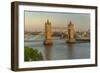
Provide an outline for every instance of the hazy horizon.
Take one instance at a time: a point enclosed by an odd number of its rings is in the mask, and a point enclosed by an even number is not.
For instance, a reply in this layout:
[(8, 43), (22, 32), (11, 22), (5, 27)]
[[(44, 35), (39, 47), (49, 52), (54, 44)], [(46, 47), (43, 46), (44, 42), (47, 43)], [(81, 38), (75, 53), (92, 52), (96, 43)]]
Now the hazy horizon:
[[(25, 21), (25, 30), (23, 31), (33, 31), (31, 32), (38, 31), (44, 31), (45, 25), (46, 20), (47, 22), (47, 18), (51, 23), (53, 28), (54, 27), (67, 27), (67, 26), (70, 21), (74, 24), (75, 24), (76, 31), (77, 30), (79, 30), (84, 31), (90, 29), (90, 14), (86, 14), (76, 13), (66, 13), (52, 12), (42, 12), (34, 11), (36, 12), (32, 11), (34, 12), (30, 11), (24, 11)], [(64, 29), (64, 30), (68, 30), (66, 29), (68, 28)], [(58, 30), (60, 29), (55, 29)]]

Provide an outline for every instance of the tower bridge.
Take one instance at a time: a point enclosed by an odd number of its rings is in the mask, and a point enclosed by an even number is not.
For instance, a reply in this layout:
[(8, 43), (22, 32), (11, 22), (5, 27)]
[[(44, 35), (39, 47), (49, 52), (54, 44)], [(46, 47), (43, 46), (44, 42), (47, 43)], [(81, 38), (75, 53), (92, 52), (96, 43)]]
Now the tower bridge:
[(70, 23), (69, 22), (68, 27), (52, 27), (52, 25), (50, 21), (48, 19), (45, 23), (45, 37), (44, 44), (48, 45), (52, 44), (52, 29), (66, 29), (68, 33), (68, 39), (66, 39), (66, 42), (69, 43), (74, 43), (75, 41), (75, 32), (76, 34), (74, 24), (72, 24), (71, 20)]
[[(44, 45), (51, 45), (53, 41), (54, 39), (55, 41), (55, 37), (54, 36), (58, 37), (57, 38), (57, 41), (60, 35), (60, 39), (64, 38), (66, 43), (74, 43), (77, 41), (75, 40), (80, 41), (89, 41), (90, 39), (88, 32), (84, 32), (80, 34), (81, 33), (76, 32), (75, 27), (75, 25), (70, 21), (68, 25), (66, 26), (68, 27), (64, 26), (65, 27), (59, 26), (61, 27), (56, 26), (52, 26), (52, 24), (48, 19), (45, 23), (45, 29), (44, 30), (40, 32), (36, 32), (35, 34), (36, 36), (31, 39), (29, 38), (31, 37), (27, 37), (27, 36), (26, 34), (27, 39), (26, 37), (26, 42), (27, 40), (31, 41), (36, 40), (36, 39), (41, 40), (39, 39), (38, 38), (42, 35), (44, 39)], [(61, 32), (55, 31), (54, 33), (54, 29), (56, 29), (60, 31)], [(29, 35), (32, 35), (33, 33), (32, 34), (30, 33)]]

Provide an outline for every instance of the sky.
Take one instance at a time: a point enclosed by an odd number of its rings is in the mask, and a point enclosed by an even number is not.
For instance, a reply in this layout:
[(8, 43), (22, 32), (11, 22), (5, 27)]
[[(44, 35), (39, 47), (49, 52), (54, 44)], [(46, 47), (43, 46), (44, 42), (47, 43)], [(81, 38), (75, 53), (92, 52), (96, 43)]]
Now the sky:
[[(34, 11), (36, 12), (32, 11), (24, 11), (24, 20), (25, 24), (24, 28), (25, 26), (25, 31), (29, 31), (33, 32), (38, 31), (44, 31), (45, 27), (44, 29), (45, 25), (46, 20), (47, 22), (47, 18), (51, 23), (53, 28), (54, 27), (67, 27), (68, 23), (71, 21), (75, 26), (75, 28), (76, 30), (85, 31), (89, 29), (90, 29), (90, 14), (86, 14), (85, 12), (85, 14), (81, 13), (68, 13), (54, 12), (40, 12), (36, 11), (38, 12)], [(68, 28), (64, 29), (62, 30), (68, 30), (66, 29)], [(57, 29), (55, 30), (59, 30), (61, 29)]]

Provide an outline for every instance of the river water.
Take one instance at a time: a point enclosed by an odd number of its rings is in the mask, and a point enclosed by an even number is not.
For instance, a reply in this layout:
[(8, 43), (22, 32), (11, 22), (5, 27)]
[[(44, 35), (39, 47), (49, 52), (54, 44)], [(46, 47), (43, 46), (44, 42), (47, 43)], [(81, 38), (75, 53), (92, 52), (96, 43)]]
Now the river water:
[(26, 46), (36, 49), (40, 52), (42, 53), (44, 60), (60, 60), (75, 59), (85, 59), (90, 58), (90, 42), (84, 42), (80, 43), (70, 44), (66, 43), (65, 39), (57, 39), (53, 40), (53, 45), (43, 45), (43, 40), (44, 39), (40, 40), (26, 41), (24, 42), (24, 46)]

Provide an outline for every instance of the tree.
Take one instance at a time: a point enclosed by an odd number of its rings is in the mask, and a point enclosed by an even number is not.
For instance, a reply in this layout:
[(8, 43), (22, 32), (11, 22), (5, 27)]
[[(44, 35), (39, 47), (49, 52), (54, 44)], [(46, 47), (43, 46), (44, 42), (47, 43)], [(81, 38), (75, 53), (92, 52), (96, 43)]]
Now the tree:
[(43, 57), (41, 52), (40, 52), (36, 49), (31, 48), (27, 47), (25, 47), (24, 50), (24, 60), (27, 61), (36, 61), (43, 60)]

